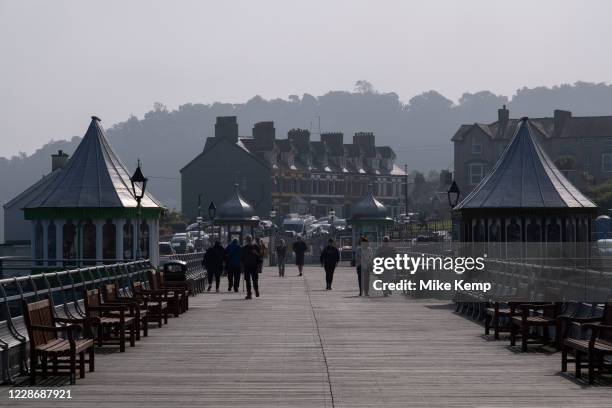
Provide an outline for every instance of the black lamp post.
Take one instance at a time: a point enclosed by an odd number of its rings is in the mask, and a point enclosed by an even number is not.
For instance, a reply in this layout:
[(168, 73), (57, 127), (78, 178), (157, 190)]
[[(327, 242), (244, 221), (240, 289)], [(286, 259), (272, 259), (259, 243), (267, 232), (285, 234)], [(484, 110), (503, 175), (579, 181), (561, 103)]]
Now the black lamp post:
[(447, 193), (449, 205), (451, 209), (455, 207), (458, 204), (460, 195), (460, 191), (456, 182), (454, 181), (453, 181)]
[(275, 221), (277, 214), (276, 210), (272, 209), (270, 212), (270, 219), (272, 222), (272, 230), (269, 248), (270, 246), (269, 266), (273, 266), (275, 262), (273, 262), (273, 255), (275, 252), (276, 230), (275, 225)]
[[(447, 193), (448, 197), (449, 207), (450, 205), (451, 210), (456, 207), (459, 201), (460, 193), (459, 187), (458, 186), (454, 179)], [(455, 226), (453, 220), (453, 216), (451, 213), (451, 234), (453, 241), (456, 235)]]
[[(215, 234), (214, 225), (214, 221), (216, 214), (216, 207), (213, 201), (211, 201), (209, 206), (208, 209), (208, 213), (211, 224), (213, 243), (214, 241), (214, 232)], [(220, 237), (219, 235), (219, 239), (220, 241)]]
[(137, 202), (137, 227), (135, 232), (136, 236), (136, 248), (134, 249), (135, 259), (139, 259), (141, 255), (140, 250), (139, 233), (140, 227), (141, 205), (141, 201), (145, 194), (148, 179), (144, 175), (141, 168), (141, 163), (139, 158), (137, 167), (134, 173), (130, 179), (132, 188), (133, 195)]

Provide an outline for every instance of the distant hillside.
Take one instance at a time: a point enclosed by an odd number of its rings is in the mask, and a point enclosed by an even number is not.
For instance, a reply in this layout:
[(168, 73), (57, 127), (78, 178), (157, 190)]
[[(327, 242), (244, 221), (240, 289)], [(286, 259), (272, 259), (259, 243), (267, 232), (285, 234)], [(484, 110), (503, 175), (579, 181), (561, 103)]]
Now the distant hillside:
[[(423, 171), (434, 169), (452, 168), (452, 145), (449, 140), (461, 123), (496, 121), (497, 109), (507, 103), (512, 117), (529, 116), (551, 116), (554, 109), (567, 109), (578, 115), (612, 115), (612, 86), (604, 84), (581, 83), (552, 87), (523, 88), (510, 98), (485, 91), (472, 94), (466, 93), (455, 103), (433, 90), (413, 97), (406, 103), (400, 101), (396, 93), (377, 93), (368, 82), (360, 81), (355, 92), (333, 91), (317, 97), (307, 94), (300, 96), (292, 95), (285, 99), (265, 100), (257, 96), (242, 104), (186, 104), (171, 112), (158, 102), (141, 120), (131, 116), (126, 121), (113, 125), (107, 123), (110, 142), (129, 167), (133, 168), (138, 157), (142, 160), (145, 173), (151, 177), (150, 186), (153, 193), (170, 208), (180, 208), (179, 169), (203, 149), (205, 138), (213, 134), (215, 117), (222, 115), (238, 115), (241, 135), (250, 135), (253, 124), (259, 121), (271, 120), (275, 122), (277, 137), (284, 138), (289, 129), (296, 127), (318, 129), (318, 116), (323, 131), (343, 131), (348, 142), (355, 131), (374, 131), (379, 145), (390, 145), (396, 150), (399, 164), (408, 163), (408, 168)], [(60, 149), (72, 154), (78, 143), (78, 137), (68, 141), (50, 142), (30, 156), (0, 158), (0, 205), (5, 203), (50, 170), (50, 155)], [(0, 219), (0, 239), (4, 235)], [(84, 131), (89, 118), (83, 118)]]

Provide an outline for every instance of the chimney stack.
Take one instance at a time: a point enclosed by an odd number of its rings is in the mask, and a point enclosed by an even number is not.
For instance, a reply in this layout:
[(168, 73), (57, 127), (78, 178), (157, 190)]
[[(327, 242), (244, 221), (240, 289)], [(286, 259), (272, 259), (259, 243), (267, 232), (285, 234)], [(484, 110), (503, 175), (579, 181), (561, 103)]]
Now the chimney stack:
[(297, 148), (300, 153), (306, 153), (309, 151), (310, 133), (307, 129), (291, 129), (288, 133), (288, 138)]
[(52, 157), (52, 172), (58, 169), (60, 169), (64, 167), (68, 161), (69, 157), (70, 156), (62, 151), (64, 150), (58, 150), (58, 154), (52, 154), (51, 159)]
[(505, 104), (501, 109), (498, 109), (498, 132), (503, 133), (508, 124), (509, 120), (509, 111), (506, 106)]
[(375, 145), (375, 137), (374, 133), (370, 132), (356, 132), (353, 137), (353, 144), (358, 145), (364, 147), (374, 147)]
[(215, 129), (215, 137), (222, 137), (227, 139), (234, 143), (238, 143), (238, 131), (237, 116), (221, 116), (216, 118)]
[(566, 123), (567, 119), (571, 118), (573, 114), (569, 111), (561, 110), (557, 109), (555, 110), (554, 111), (554, 130), (553, 132), (555, 136), (559, 136), (561, 133)]
[(253, 137), (257, 142), (257, 146), (259, 150), (269, 151), (273, 149), (274, 142), (275, 138), (275, 130), (273, 121), (268, 121), (264, 122), (259, 122), (254, 125), (252, 132)]
[(336, 153), (336, 155), (341, 155), (343, 151), (343, 133), (339, 132), (328, 132), (320, 134), (321, 141), (325, 143), (332, 152)]

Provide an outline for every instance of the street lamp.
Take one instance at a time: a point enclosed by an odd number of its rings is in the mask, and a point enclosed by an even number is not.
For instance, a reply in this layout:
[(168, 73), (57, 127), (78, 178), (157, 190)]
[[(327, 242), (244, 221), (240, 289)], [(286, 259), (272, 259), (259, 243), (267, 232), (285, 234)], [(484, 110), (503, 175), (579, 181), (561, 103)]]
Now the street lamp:
[[(214, 221), (216, 214), (216, 207), (213, 201), (211, 201), (209, 206), (208, 208), (208, 212), (209, 218), (211, 222), (212, 235), (213, 241), (214, 243), (214, 232), (215, 234), (214, 227)], [(219, 235), (219, 239), (220, 241), (220, 237)]]
[(277, 214), (276, 210), (272, 209), (270, 212), (270, 219), (272, 223), (272, 232), (270, 240), (270, 247), (269, 266), (273, 266), (274, 262), (273, 261), (273, 255), (275, 252), (276, 229), (275, 224), (275, 219)]
[(140, 242), (139, 233), (140, 227), (141, 205), (141, 201), (145, 194), (148, 179), (144, 176), (141, 167), (141, 162), (138, 158), (137, 167), (134, 173), (130, 179), (132, 190), (133, 195), (137, 202), (137, 227), (135, 232), (136, 236), (136, 242), (137, 246), (134, 251), (135, 259), (139, 259), (141, 255), (140, 250)]
[(449, 205), (451, 209), (455, 207), (458, 203), (460, 195), (460, 191), (456, 182), (454, 181), (453, 181), (447, 193)]

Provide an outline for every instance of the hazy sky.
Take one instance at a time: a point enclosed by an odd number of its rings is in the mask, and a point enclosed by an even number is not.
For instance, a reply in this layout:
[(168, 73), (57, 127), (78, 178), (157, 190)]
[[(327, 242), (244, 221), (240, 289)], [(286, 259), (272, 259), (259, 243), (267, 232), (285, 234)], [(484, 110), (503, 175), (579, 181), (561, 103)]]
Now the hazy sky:
[(404, 101), (421, 92), (434, 89), (455, 100), (465, 91), (473, 92), (485, 89), (510, 96), (518, 87), (570, 83), (577, 81), (611, 82), (612, 1), (533, 1), (450, 0), (346, 1), (323, 0), (189, 1), (184, 0), (56, 1), (0, 0), (0, 156), (9, 156), (21, 151), (32, 152), (44, 142), (83, 134), (93, 113), (101, 117), (106, 128), (132, 114), (141, 117), (158, 100), (172, 109), (185, 102), (242, 102), (256, 94), (266, 98), (308, 93), (319, 95), (331, 89), (352, 90), (355, 80), (367, 79), (380, 91), (396, 91)]

